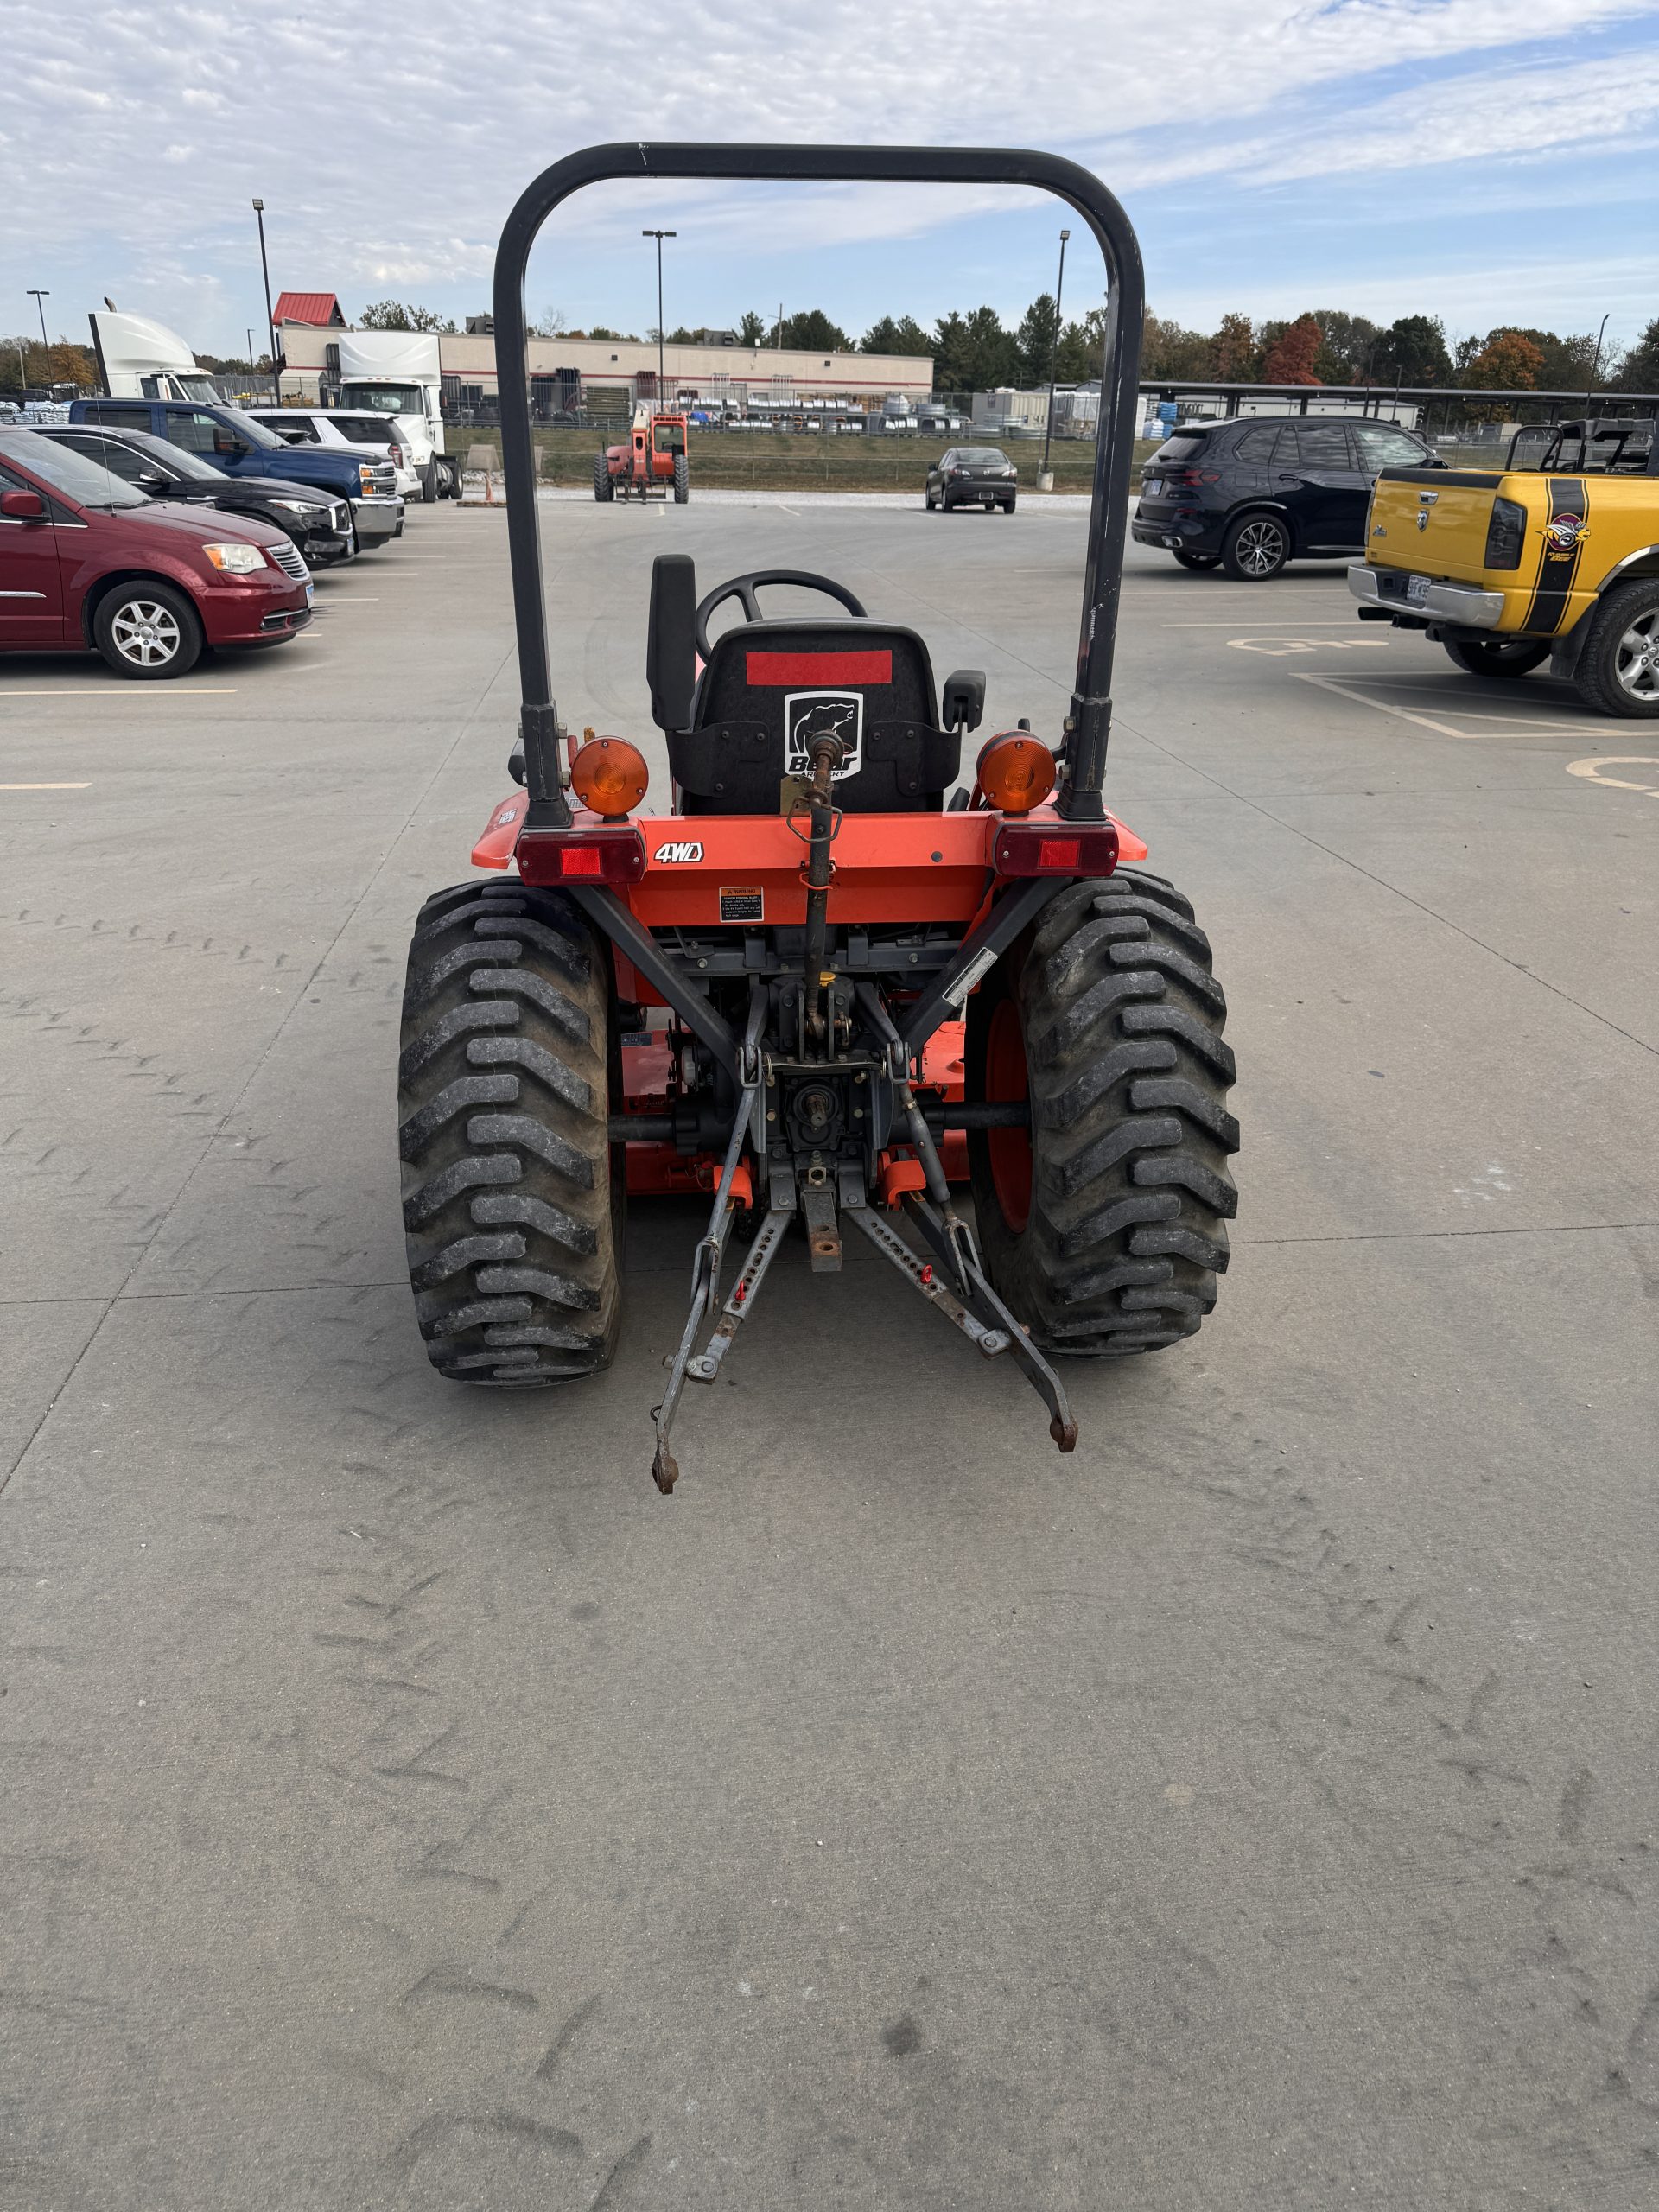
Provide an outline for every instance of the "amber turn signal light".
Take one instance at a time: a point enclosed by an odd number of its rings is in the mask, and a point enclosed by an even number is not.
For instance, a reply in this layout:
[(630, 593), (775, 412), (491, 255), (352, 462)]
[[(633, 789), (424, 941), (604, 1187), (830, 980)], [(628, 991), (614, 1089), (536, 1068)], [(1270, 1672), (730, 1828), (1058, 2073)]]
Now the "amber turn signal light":
[(1024, 815), (1047, 798), (1056, 784), (1056, 763), (1052, 751), (1038, 739), (1025, 732), (1009, 732), (991, 739), (981, 750), (976, 766), (976, 779), (988, 805), (1007, 814)]
[(648, 785), (648, 768), (642, 753), (631, 742), (615, 738), (596, 738), (584, 743), (576, 753), (571, 770), (571, 785), (582, 806), (607, 819), (621, 819), (642, 802)]

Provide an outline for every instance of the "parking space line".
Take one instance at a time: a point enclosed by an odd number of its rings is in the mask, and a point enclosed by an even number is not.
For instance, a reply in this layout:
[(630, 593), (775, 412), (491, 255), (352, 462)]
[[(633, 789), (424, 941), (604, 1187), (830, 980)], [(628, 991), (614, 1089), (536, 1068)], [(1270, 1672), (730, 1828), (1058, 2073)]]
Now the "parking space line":
[[(1201, 622), (1162, 623), (1160, 627), (1166, 630), (1197, 629), (1228, 629), (1236, 631), (1236, 621), (1208, 620)], [(1297, 621), (1295, 626), (1299, 629), (1325, 626), (1344, 628), (1352, 626), (1351, 622), (1332, 618), (1321, 618), (1306, 621)], [(1262, 634), (1279, 635), (1283, 626), (1264, 626), (1246, 625), (1246, 629), (1258, 631)]]
[(1471, 734), (1384, 702), (1374, 699), (1334, 679), (1306, 671), (1294, 671), (1294, 679), (1327, 690), (1354, 702), (1364, 704), (1375, 710), (1455, 739), (1466, 740)]
[(86, 687), (77, 689), (21, 689), (0, 688), (0, 704), (15, 698), (96, 697), (100, 698), (118, 698), (136, 703), (140, 699), (170, 702), (183, 697), (232, 695), (239, 688), (197, 686), (184, 689), (169, 686), (167, 690), (135, 691), (123, 686), (106, 687)]
[(34, 791), (80, 790), (90, 788), (88, 782), (42, 782), (39, 783), (0, 783), (0, 791)]

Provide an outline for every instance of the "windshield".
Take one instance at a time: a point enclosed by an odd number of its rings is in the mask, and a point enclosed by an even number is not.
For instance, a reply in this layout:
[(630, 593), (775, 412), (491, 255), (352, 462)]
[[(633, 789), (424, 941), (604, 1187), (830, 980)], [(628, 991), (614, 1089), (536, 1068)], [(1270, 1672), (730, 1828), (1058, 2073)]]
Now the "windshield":
[(654, 425), (653, 440), (655, 450), (659, 453), (677, 454), (685, 452), (685, 428), (678, 423), (659, 422)]
[(0, 458), (11, 459), (82, 506), (110, 510), (146, 506), (149, 503), (146, 495), (118, 480), (110, 471), (85, 456), (34, 433), (0, 431)]
[(341, 386), (341, 404), (355, 409), (389, 415), (400, 414), (424, 415), (425, 408), (423, 387), (410, 385), (346, 383)]
[(326, 418), (348, 442), (358, 445), (375, 446), (382, 449), (394, 441), (395, 425), (378, 416), (345, 415), (335, 412)]
[(960, 457), (962, 464), (970, 467), (1004, 467), (1007, 465), (1006, 454), (997, 448), (971, 448), (963, 449)]
[(284, 442), (241, 409), (223, 404), (219, 410), (255, 448), (268, 450), (282, 450)]

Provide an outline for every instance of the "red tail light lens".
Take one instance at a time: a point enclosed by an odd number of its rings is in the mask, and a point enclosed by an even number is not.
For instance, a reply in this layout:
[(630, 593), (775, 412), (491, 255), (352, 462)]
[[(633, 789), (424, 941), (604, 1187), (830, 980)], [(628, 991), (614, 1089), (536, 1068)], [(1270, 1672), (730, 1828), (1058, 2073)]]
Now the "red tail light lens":
[(1119, 849), (1118, 831), (1112, 823), (1073, 824), (1051, 819), (1043, 823), (1005, 823), (995, 839), (993, 861), (999, 874), (1013, 877), (1058, 874), (1103, 877), (1116, 869)]
[(593, 885), (628, 884), (640, 880), (645, 870), (645, 842), (638, 830), (524, 830), (518, 843), (517, 855), (521, 876), (532, 884), (583, 883)]
[(1187, 467), (1171, 470), (1165, 473), (1163, 479), (1166, 488), (1181, 490), (1197, 489), (1204, 485), (1215, 484), (1221, 480), (1221, 472)]

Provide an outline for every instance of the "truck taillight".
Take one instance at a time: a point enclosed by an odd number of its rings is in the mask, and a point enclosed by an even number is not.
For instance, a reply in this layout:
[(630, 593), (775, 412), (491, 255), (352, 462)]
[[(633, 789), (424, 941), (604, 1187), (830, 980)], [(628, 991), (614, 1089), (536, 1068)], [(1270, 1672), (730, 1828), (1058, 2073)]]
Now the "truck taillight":
[(1118, 832), (1114, 823), (1077, 823), (1050, 817), (1041, 821), (1004, 824), (995, 839), (994, 864), (999, 875), (1017, 877), (1058, 874), (1107, 876), (1116, 868), (1119, 849)]
[(1489, 569), (1515, 569), (1520, 567), (1527, 520), (1526, 508), (1516, 502), (1499, 496), (1494, 499), (1484, 549), (1484, 566)]

